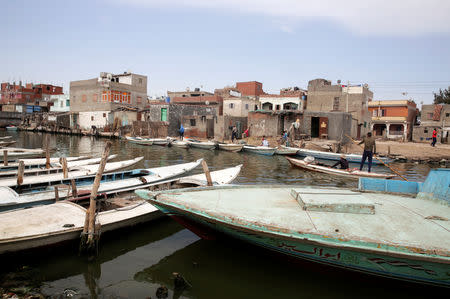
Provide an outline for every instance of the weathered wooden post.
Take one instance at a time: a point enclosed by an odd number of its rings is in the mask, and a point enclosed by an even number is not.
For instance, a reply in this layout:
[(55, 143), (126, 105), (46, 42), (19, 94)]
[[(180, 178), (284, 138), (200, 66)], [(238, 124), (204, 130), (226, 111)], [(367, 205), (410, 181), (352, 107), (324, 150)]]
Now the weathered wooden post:
[(209, 186), (213, 186), (213, 185), (209, 169), (205, 160), (202, 160), (202, 164), (203, 170), (205, 174), (207, 181), (207, 185)]
[(24, 161), (19, 161), (18, 171), (17, 178), (17, 185), (21, 185), (23, 183), (23, 179), (25, 167)]
[(47, 134), (46, 139), (46, 150), (45, 148), (46, 152), (46, 169), (49, 169), (50, 167), (50, 161), (49, 144), (49, 134)]
[(391, 152), (390, 149), (390, 145), (388, 145), (388, 154), (389, 156)]
[(72, 195), (73, 198), (79, 197), (77, 195), (77, 187), (74, 179), (71, 179)]
[(107, 160), (112, 143), (109, 140), (106, 144), (98, 170), (96, 174), (93, 186), (90, 197), (90, 204), (88, 209), (87, 216), (88, 220), (85, 220), (85, 226), (83, 230), (83, 233), (80, 246), (80, 249), (84, 251), (93, 251), (95, 248), (95, 242), (94, 238), (95, 230), (96, 202), (97, 194), (100, 183), (102, 176)]
[(62, 167), (63, 171), (63, 178), (66, 179), (68, 178), (68, 172), (67, 159), (66, 157), (62, 157), (61, 160)]
[(8, 166), (8, 150), (3, 150), (3, 154), (4, 166)]
[(54, 187), (55, 195), (55, 202), (58, 201), (59, 201), (59, 191), (57, 186)]

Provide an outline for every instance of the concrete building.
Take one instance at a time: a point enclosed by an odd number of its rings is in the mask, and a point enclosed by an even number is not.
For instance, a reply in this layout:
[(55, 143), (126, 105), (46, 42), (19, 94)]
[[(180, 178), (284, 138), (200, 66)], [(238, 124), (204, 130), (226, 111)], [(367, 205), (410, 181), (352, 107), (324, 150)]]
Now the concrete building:
[(351, 136), (358, 139), (365, 134), (371, 129), (371, 116), (368, 110), (368, 104), (373, 98), (373, 93), (366, 84), (362, 85), (342, 85), (339, 80), (338, 83), (333, 85), (330, 80), (320, 79), (310, 80), (308, 84), (307, 102), (308, 100), (307, 111), (329, 112), (333, 111), (338, 112), (347, 112), (352, 114)]
[(194, 91), (192, 91), (188, 88), (184, 91), (177, 91), (173, 92), (171, 91), (167, 91), (167, 95), (172, 99), (174, 98), (185, 97), (189, 98), (198, 97), (213, 96), (214, 94), (210, 92), (200, 90), (200, 88), (195, 88)]
[(114, 74), (102, 72), (99, 77), (93, 79), (74, 81), (70, 82), (70, 111), (78, 115), (75, 119), (80, 128), (90, 129), (93, 125), (100, 129), (110, 123), (108, 114), (112, 111), (120, 107), (128, 107), (138, 109), (143, 109), (147, 104), (147, 76), (125, 72), (122, 74)]
[(38, 106), (42, 108), (38, 110), (48, 111), (49, 106), (51, 105), (50, 98), (51, 96), (63, 94), (63, 88), (59, 86), (56, 86), (48, 84), (37, 84), (27, 83), (24, 87), (20, 81), (18, 85), (14, 82), (13, 84), (7, 83), (1, 83), (0, 96), (0, 104), (5, 105), (21, 105)]
[(385, 100), (383, 101), (370, 101), (368, 104), (369, 111), (372, 116), (372, 120), (371, 129), (375, 137), (383, 137), (389, 139), (395, 139), (412, 140), (412, 130), (415, 123), (418, 112), (415, 102), (410, 100)]
[(416, 142), (431, 142), (433, 129), (436, 128), (437, 130), (437, 141), (441, 143), (450, 143), (449, 137), (450, 133), (450, 104), (440, 104), (436, 105), (432, 104), (433, 105), (422, 105), (422, 108), (420, 121), (420, 125), (414, 126), (413, 131), (413, 135), (412, 139)]
[(60, 95), (51, 95), (49, 101), (53, 103), (53, 104), (50, 108), (50, 112), (69, 112), (70, 110), (70, 96), (67, 94), (62, 94)]

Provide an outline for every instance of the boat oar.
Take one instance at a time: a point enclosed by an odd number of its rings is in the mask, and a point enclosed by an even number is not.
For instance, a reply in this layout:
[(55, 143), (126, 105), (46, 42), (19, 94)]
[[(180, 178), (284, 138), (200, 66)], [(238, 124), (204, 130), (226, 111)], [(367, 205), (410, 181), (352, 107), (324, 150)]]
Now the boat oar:
[[(377, 159), (379, 161), (385, 166), (387, 167), (396, 174), (400, 177), (406, 181), (409, 181), (397, 171), (390, 166), (388, 165), (374, 154), (373, 153), (373, 157)], [(356, 142), (353, 138), (346, 134), (344, 135), (346, 136), (351, 140), (357, 145), (361, 148), (362, 148), (362, 146)]]

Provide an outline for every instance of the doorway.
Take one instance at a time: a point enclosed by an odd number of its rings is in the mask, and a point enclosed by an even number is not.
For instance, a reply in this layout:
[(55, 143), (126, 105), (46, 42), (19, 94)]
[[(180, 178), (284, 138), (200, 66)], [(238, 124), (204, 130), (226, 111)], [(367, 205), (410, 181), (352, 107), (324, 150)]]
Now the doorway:
[(208, 140), (210, 138), (214, 138), (214, 119), (207, 119), (207, 129), (206, 131)]
[(320, 122), (320, 118), (318, 117), (311, 117), (311, 136), (312, 138), (316, 138), (319, 137)]

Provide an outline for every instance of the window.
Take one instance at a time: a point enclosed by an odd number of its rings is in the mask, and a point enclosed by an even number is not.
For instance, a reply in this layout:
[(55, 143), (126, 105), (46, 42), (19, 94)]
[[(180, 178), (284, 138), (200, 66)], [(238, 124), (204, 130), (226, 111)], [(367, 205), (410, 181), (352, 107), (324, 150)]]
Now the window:
[(424, 133), (428, 133), (428, 129), (424, 129)]
[(194, 119), (190, 119), (190, 126), (196, 126), (196, 120)]
[(141, 104), (142, 102), (142, 97), (139, 97), (138, 95), (137, 100), (137, 104)]
[(202, 122), (206, 122), (206, 116), (201, 116), (201, 120)]
[(167, 108), (161, 108), (161, 121), (167, 121)]
[(69, 107), (70, 105), (70, 100), (68, 100), (70, 99), (66, 100), (66, 107)]
[(142, 78), (139, 78), (139, 84), (142, 84)]
[(245, 104), (245, 109), (248, 110), (249, 110), (249, 104)]
[(60, 107), (62, 108), (64, 103), (65, 102), (60, 102)]
[(446, 113), (445, 115), (446, 117), (450, 117), (450, 113)]
[(95, 104), (97, 101), (97, 94), (93, 94), (92, 96), (92, 100)]
[(377, 110), (373, 110), (372, 112), (372, 116), (375, 117), (377, 116)]
[(103, 118), (106, 118), (106, 113), (103, 113)]
[[(386, 116), (386, 112), (385, 114), (386, 110), (385, 109), (381, 109), (380, 112), (381, 112), (381, 116)], [(380, 116), (380, 115), (379, 114), (379, 116)]]
[(230, 103), (229, 106), (230, 109), (233, 109), (234, 107), (234, 103)]
[(280, 110), (280, 105), (276, 105), (276, 110)]
[(427, 116), (428, 120), (432, 120), (433, 118), (433, 113), (427, 113)]
[(339, 99), (340, 101), (339, 97), (335, 97), (333, 101), (333, 110), (339, 110)]
[(91, 121), (94, 121), (94, 116), (91, 116)]
[(87, 96), (86, 95), (82, 95), (82, 102), (86, 102), (87, 100)]

